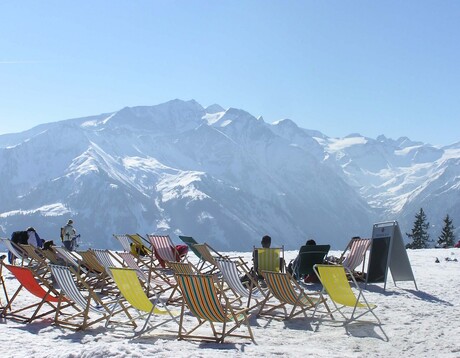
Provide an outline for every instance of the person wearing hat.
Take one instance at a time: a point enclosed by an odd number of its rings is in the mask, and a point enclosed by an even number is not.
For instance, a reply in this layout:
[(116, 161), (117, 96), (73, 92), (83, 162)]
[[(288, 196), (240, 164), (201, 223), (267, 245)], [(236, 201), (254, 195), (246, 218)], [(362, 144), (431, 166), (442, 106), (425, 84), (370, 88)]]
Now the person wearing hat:
[(69, 219), (67, 223), (63, 228), (62, 240), (64, 245), (69, 251), (73, 251), (75, 248), (76, 241), (77, 235), (75, 228), (73, 226), (73, 220)]

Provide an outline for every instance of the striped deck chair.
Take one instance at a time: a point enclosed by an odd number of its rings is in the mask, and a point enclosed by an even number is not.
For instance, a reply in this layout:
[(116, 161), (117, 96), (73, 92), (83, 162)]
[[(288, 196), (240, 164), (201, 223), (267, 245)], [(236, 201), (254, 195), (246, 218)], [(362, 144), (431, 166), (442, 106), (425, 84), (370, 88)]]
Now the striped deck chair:
[(113, 234), (113, 237), (120, 243), (122, 247), (125, 252), (131, 252), (131, 246), (132, 240), (125, 234)]
[(259, 274), (263, 271), (284, 272), (284, 246), (278, 248), (258, 248), (254, 247), (253, 253), (254, 263), (254, 267), (255, 271)]
[[(216, 261), (217, 266), (221, 273), (223, 279), (227, 284), (234, 294), (238, 297), (247, 299), (247, 307), (251, 309), (257, 306), (262, 300), (266, 298), (266, 294), (258, 285), (257, 281), (251, 278), (250, 271), (246, 272), (247, 276), (250, 280), (249, 283), (249, 287), (243, 285), (240, 279), (240, 274), (237, 268), (237, 264), (233, 261), (229, 259), (223, 258), (217, 258)], [(250, 307), (251, 298), (255, 300), (256, 304)]]
[(27, 265), (30, 261), (27, 257), (26, 253), (20, 248), (20, 246), (14, 243), (8, 239), (6, 238), (0, 238), (0, 241), (15, 258), (14, 260), (13, 258), (13, 262), (9, 262), (14, 265), (17, 258), (20, 262), (20, 265)]
[[(370, 247), (371, 241), (370, 239), (352, 238), (344, 251), (341, 256), (338, 263), (342, 265), (346, 268), (352, 273), (355, 278), (363, 278), (364, 269), (365, 265), (365, 261), (366, 253)], [(362, 264), (361, 272), (359, 273), (354, 271)]]
[(95, 255), (95, 256), (99, 262), (105, 269), (106, 273), (111, 277), (111, 273), (110, 268), (115, 267), (122, 267), (123, 263), (116, 258), (111, 254), (109, 250), (97, 249), (91, 249)]
[[(137, 316), (132, 316), (128, 321), (116, 323), (117, 325), (129, 323), (135, 326), (135, 321), (139, 319), (143, 319), (144, 323), (143, 327), (135, 333), (136, 337), (140, 335), (173, 320), (178, 324), (177, 319), (164, 303), (161, 302), (158, 294), (154, 294), (153, 298), (149, 298), (144, 291), (140, 283), (135, 270), (124, 268), (115, 268), (110, 268), (112, 276), (121, 293), (126, 300), (137, 312)], [(148, 328), (152, 314), (161, 315), (170, 314), (168, 315), (172, 318), (167, 320), (162, 319), (160, 323), (152, 325)]]
[(86, 251), (79, 251), (78, 253), (81, 258), (81, 264), (87, 271), (87, 281), (92, 283), (93, 287), (100, 287), (102, 291), (109, 292), (113, 289), (113, 282), (110, 277), (105, 268), (100, 262), (96, 256), (93, 250), (88, 250)]
[[(62, 310), (72, 305), (72, 304), (66, 301), (58, 309), (59, 298), (59, 294), (52, 286), (52, 285), (35, 273), (32, 269), (25, 267), (3, 264), (14, 276), (19, 281), (20, 285), (16, 291), (1, 312), (1, 316), (27, 323), (31, 322), (36, 319), (43, 317), (52, 313), (58, 314)], [(15, 309), (13, 309), (13, 303), (18, 296), (23, 288), (41, 301)], [(31, 312), (32, 308), (35, 311)]]
[[(61, 293), (58, 307), (67, 300), (73, 301), (78, 308), (77, 312), (62, 318), (56, 314), (55, 321), (56, 325), (76, 330), (84, 330), (88, 327), (104, 320), (106, 321), (105, 325), (108, 326), (113, 315), (124, 312), (128, 318), (132, 317), (119, 299), (115, 301), (103, 301), (94, 291), (76, 272), (72, 272), (70, 267), (55, 265), (50, 265), (51, 271), (61, 289)], [(72, 274), (75, 275), (80, 286), (84, 288), (84, 292), (78, 287)]]
[(84, 274), (86, 275), (88, 271), (86, 268), (81, 265), (81, 258), (68, 250), (64, 247), (55, 247), (53, 248), (55, 251), (57, 256), (64, 262), (66, 266), (72, 267), (78, 274)]
[(193, 237), (187, 236), (183, 236), (179, 235), (179, 237), (189, 248), (197, 257), (199, 260), (197, 264), (196, 265), (198, 271), (201, 272), (209, 272), (212, 268), (213, 270), (214, 265), (210, 264), (202, 255), (200, 251), (194, 246), (198, 244), (199, 244)]
[[(254, 339), (247, 315), (248, 308), (237, 310), (230, 305), (229, 300), (223, 292), (217, 292), (216, 286), (219, 284), (215, 281), (214, 275), (196, 275), (176, 274), (176, 278), (179, 284), (183, 297), (180, 322), (179, 327), (179, 339), (188, 339), (211, 340), (219, 343), (223, 343), (226, 337), (250, 338), (254, 343)], [(190, 309), (191, 313), (197, 318), (198, 324), (190, 330), (186, 332), (183, 326), (186, 306)], [(192, 334), (198, 329), (207, 322), (211, 325), (212, 335), (204, 335)], [(243, 325), (247, 326), (248, 335), (233, 333)], [(220, 299), (224, 300), (223, 304)]]
[(175, 274), (197, 274), (196, 270), (192, 264), (187, 262), (188, 263), (178, 262), (167, 262), (168, 266), (173, 270)]
[[(266, 299), (262, 302), (258, 315), (266, 315), (277, 316), (275, 310), (282, 308), (284, 312), (284, 319), (287, 320), (292, 318), (302, 313), (307, 317), (306, 310), (316, 310), (322, 304), (326, 310), (328, 315), (333, 316), (326, 302), (326, 300), (321, 292), (306, 292), (292, 277), (289, 273), (262, 271), (266, 283), (269, 290), (269, 294)], [(269, 301), (272, 297), (276, 298), (279, 302), (279, 304), (270, 304)], [(286, 307), (288, 304), (293, 306), (289, 314), (288, 313)]]
[(41, 254), (41, 250), (31, 245), (19, 245), (26, 255), (29, 260), (29, 264), (27, 266), (31, 268), (38, 274), (43, 277), (48, 273), (49, 273), (49, 269), (47, 265), (48, 261), (46, 257)]
[(168, 235), (160, 235), (148, 234), (147, 237), (155, 251), (155, 253), (160, 262), (161, 266), (163, 267), (166, 265), (161, 261), (166, 262), (170, 261), (175, 262), (180, 261), (179, 255), (173, 243)]
[(1, 311), (8, 305), (10, 300), (9, 297), (6, 287), (5, 281), (3, 275), (3, 267), (5, 256), (2, 255), (0, 258), (0, 284), (2, 287), (4, 296), (6, 301), (5, 302), (4, 304), (0, 297), (0, 311)]
[[(351, 275), (352, 280), (355, 288), (359, 293), (357, 297), (352, 289), (347, 277), (346, 270), (342, 265), (315, 265), (314, 268), (323, 286), (323, 292), (326, 292), (329, 296), (335, 307), (334, 312), (339, 312), (341, 316), (345, 319), (345, 324), (355, 321), (362, 316), (370, 312), (376, 319), (380, 326), (381, 322), (374, 312), (376, 306), (372, 304), (369, 304), (364, 295), (355, 278)], [(352, 309), (351, 314), (347, 317), (344, 310), (348, 307)], [(355, 315), (358, 311), (358, 309), (365, 309), (359, 314)]]

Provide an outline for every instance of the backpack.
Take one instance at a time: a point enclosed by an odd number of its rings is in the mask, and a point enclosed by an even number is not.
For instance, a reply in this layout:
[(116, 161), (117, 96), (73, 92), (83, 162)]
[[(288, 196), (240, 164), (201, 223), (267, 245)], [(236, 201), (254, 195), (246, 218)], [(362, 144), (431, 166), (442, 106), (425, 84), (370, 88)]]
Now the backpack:
[(61, 227), (60, 230), (60, 235), (61, 241), (64, 241), (65, 230), (64, 227)]

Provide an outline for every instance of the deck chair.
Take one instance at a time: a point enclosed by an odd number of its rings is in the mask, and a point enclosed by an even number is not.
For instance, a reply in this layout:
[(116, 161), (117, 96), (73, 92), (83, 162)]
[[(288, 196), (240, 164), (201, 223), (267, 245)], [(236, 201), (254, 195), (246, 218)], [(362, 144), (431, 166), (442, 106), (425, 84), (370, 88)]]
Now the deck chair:
[(159, 260), (162, 267), (165, 267), (165, 262), (171, 261), (173, 262), (177, 262), (181, 260), (175, 246), (168, 235), (160, 235), (148, 234), (147, 237), (151, 244), (154, 250), (156, 255)]
[(93, 287), (100, 287), (102, 291), (110, 292), (113, 288), (113, 282), (110, 277), (105, 268), (100, 262), (96, 256), (93, 250), (88, 250), (86, 251), (79, 251), (78, 253), (81, 258), (81, 265), (86, 269), (87, 281), (92, 283)]
[(122, 267), (123, 263), (115, 257), (115, 256), (111, 254), (109, 250), (97, 249), (93, 249), (90, 251), (92, 251), (99, 262), (105, 269), (106, 273), (111, 277), (111, 272), (110, 268), (115, 267)]
[(78, 274), (83, 275), (87, 275), (88, 271), (85, 267), (81, 265), (81, 257), (77, 256), (73, 253), (66, 249), (66, 248), (62, 246), (60, 247), (54, 247), (53, 249), (55, 250), (56, 254), (62, 261), (65, 265), (73, 268)]
[[(352, 238), (349, 243), (339, 259), (338, 263), (342, 265), (349, 270), (353, 274), (355, 278), (362, 279), (364, 271), (366, 253), (369, 248), (371, 243), (371, 239)], [(359, 274), (355, 270), (362, 264), (361, 272)]]
[[(341, 265), (326, 265), (318, 264), (313, 267), (323, 286), (323, 292), (327, 292), (335, 307), (334, 312), (338, 312), (345, 320), (345, 325), (370, 312), (376, 319), (379, 325), (381, 325), (379, 318), (374, 314), (375, 305), (369, 304), (364, 295), (355, 278), (351, 276), (354, 286), (359, 293), (357, 297), (351, 287), (346, 274), (345, 268)], [(344, 311), (347, 307), (352, 309), (351, 314), (347, 317)], [(364, 309), (361, 313), (357, 314), (358, 309)]]
[[(128, 318), (132, 318), (126, 308), (120, 300), (103, 301), (85, 281), (81, 279), (78, 273), (71, 268), (64, 266), (54, 265), (50, 265), (51, 271), (61, 289), (61, 293), (58, 305), (58, 311), (64, 302), (69, 300), (75, 303), (77, 308), (77, 312), (62, 318), (57, 313), (55, 317), (55, 324), (67, 328), (75, 330), (83, 330), (101, 321), (106, 320), (106, 326), (111, 323), (110, 319), (116, 314), (123, 312)], [(84, 288), (84, 292), (78, 287), (73, 276), (75, 276), (80, 286)]]
[[(66, 301), (58, 308), (59, 298), (59, 294), (52, 286), (52, 285), (35, 273), (32, 269), (25, 267), (3, 264), (14, 276), (19, 281), (20, 285), (1, 312), (1, 316), (26, 323), (32, 322), (34, 320), (43, 317), (52, 313), (60, 314), (62, 310), (72, 305), (70, 302)], [(23, 289), (40, 299), (39, 301), (13, 310), (13, 303)], [(32, 309), (35, 310), (29, 315), (24, 315)]]
[[(236, 309), (231, 306), (228, 299), (223, 292), (218, 292), (217, 289), (218, 284), (215, 280), (214, 275), (204, 275), (198, 274), (194, 275), (180, 274), (176, 274), (176, 279), (178, 282), (183, 297), (179, 329), (179, 339), (204, 340), (209, 340), (221, 343), (228, 337), (250, 338), (254, 343), (254, 339), (247, 315), (248, 308), (242, 309)], [(184, 328), (184, 317), (186, 314), (185, 308), (188, 307), (191, 313), (195, 316), (198, 321), (197, 325), (187, 332)], [(192, 334), (198, 329), (207, 322), (211, 325), (212, 335)], [(246, 326), (248, 331), (247, 335), (235, 333), (242, 325)]]
[[(123, 260), (126, 265), (125, 267), (129, 268), (134, 270), (141, 281), (145, 283), (146, 289), (151, 288), (159, 293), (165, 292), (171, 289), (175, 290), (177, 286), (176, 280), (172, 277), (166, 276), (154, 269), (145, 268), (145, 269), (140, 267), (136, 261), (135, 257), (131, 253), (125, 252), (120, 252), (116, 254)], [(170, 294), (172, 296), (174, 292)]]
[[(249, 279), (249, 287), (243, 285), (240, 279), (240, 274), (237, 268), (237, 264), (233, 261), (229, 259), (225, 258), (217, 258), (216, 261), (217, 266), (221, 273), (223, 279), (227, 284), (232, 291), (239, 299), (241, 302), (241, 298), (245, 298), (247, 301), (246, 306), (250, 309), (256, 307), (264, 298), (265, 300), (267, 294), (259, 287), (257, 281), (250, 277), (249, 271), (246, 272), (246, 274)], [(249, 306), (253, 298), (256, 302), (253, 306)]]
[(220, 257), (224, 257), (222, 255), (210, 247), (208, 244), (204, 243), (205, 244), (195, 244), (192, 246), (196, 249), (195, 250), (199, 252), (202, 260), (206, 263), (206, 266), (202, 265), (201, 264), (201, 269), (203, 269), (199, 272), (203, 272), (210, 273), (214, 272), (217, 268), (216, 258)]
[[(121, 293), (128, 303), (137, 311), (138, 315), (125, 322), (120, 322), (116, 325), (130, 323), (134, 325), (136, 320), (141, 319), (145, 320), (143, 327), (139, 331), (135, 332), (136, 336), (140, 335), (173, 320), (178, 324), (177, 319), (164, 303), (161, 302), (158, 294), (155, 294), (152, 299), (146, 295), (140, 283), (135, 270), (124, 268), (115, 268), (110, 268), (112, 276)], [(155, 325), (150, 325), (149, 330), (148, 327), (152, 314), (161, 315), (169, 314), (172, 319), (164, 320)]]
[(262, 271), (281, 272), (285, 272), (284, 265), (284, 246), (278, 248), (258, 248), (254, 247), (253, 252), (254, 266), (254, 270), (260, 275)]
[(20, 262), (20, 265), (26, 265), (31, 261), (27, 258), (27, 254), (24, 251), (19, 245), (14, 243), (10, 240), (6, 238), (0, 238), (0, 241), (14, 257), (13, 262), (10, 262), (10, 264), (15, 264), (17, 258)]
[(330, 245), (303, 245), (299, 250), (298, 257), (293, 268), (296, 279), (299, 280), (305, 276), (315, 274), (313, 267), (316, 264), (322, 264), (330, 249)]
[(193, 237), (187, 236), (183, 236), (179, 235), (179, 237), (189, 248), (197, 257), (199, 260), (196, 266), (198, 270), (198, 271), (203, 272), (207, 270), (209, 271), (212, 268), (208, 261), (204, 259), (200, 251), (196, 249), (195, 245), (199, 244)]
[(29, 260), (27, 267), (31, 268), (38, 274), (43, 277), (50, 273), (49, 271), (47, 258), (42, 254), (40, 249), (35, 247), (31, 245), (26, 245), (18, 245), (23, 251)]
[(113, 237), (120, 243), (122, 247), (125, 252), (131, 252), (131, 246), (132, 240), (125, 234), (113, 234)]
[[(325, 310), (324, 312), (332, 317), (332, 314), (321, 291), (309, 292), (305, 291), (289, 273), (272, 272), (268, 271), (262, 271), (266, 283), (269, 290), (269, 294), (265, 300), (263, 301), (259, 310), (258, 315), (266, 315), (277, 316), (275, 311), (281, 308), (284, 312), (284, 319), (287, 320), (292, 318), (302, 313), (306, 318), (307, 316), (306, 310), (312, 310), (312, 318), (314, 310), (318, 308), (320, 305), (324, 306)], [(279, 302), (279, 304), (270, 304), (269, 302), (272, 297), (275, 297)], [(289, 314), (286, 308), (287, 305), (292, 305), (292, 308)]]
[(0, 297), (0, 310), (2, 310), (8, 305), (10, 300), (9, 297), (6, 287), (5, 281), (3, 275), (3, 268), (4, 260), (6, 257), (6, 255), (2, 255), (1, 257), (0, 255), (0, 284), (2, 287), (3, 292), (5, 300), (5, 302), (4, 304)]

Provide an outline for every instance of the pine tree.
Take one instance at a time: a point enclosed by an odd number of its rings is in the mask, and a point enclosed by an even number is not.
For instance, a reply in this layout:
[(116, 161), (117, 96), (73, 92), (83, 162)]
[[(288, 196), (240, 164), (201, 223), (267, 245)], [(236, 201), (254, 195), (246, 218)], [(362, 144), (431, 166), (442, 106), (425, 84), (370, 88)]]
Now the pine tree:
[(438, 247), (451, 247), (453, 246), (455, 241), (454, 229), (452, 218), (451, 220), (448, 214), (447, 214), (443, 222), (444, 222), (444, 226), (443, 226), (441, 234), (438, 238), (438, 239), (437, 243)]
[(427, 248), (430, 241), (430, 238), (428, 232), (429, 224), (426, 220), (426, 215), (423, 210), (423, 207), (415, 216), (414, 226), (411, 233), (405, 233), (413, 242), (407, 244), (405, 248), (416, 249), (422, 249)]

